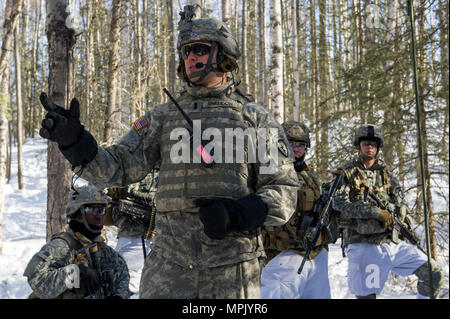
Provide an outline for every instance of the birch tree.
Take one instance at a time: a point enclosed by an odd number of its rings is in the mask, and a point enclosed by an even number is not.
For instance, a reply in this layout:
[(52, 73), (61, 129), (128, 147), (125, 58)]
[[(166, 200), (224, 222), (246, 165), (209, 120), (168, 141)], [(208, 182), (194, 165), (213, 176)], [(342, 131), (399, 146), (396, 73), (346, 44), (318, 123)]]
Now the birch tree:
[(21, 64), (21, 56), (19, 52), (19, 44), (20, 40), (19, 35), (19, 28), (16, 26), (14, 34), (14, 41), (15, 73), (16, 97), (17, 117), (16, 121), (17, 139), (17, 166), (18, 188), (23, 190), (23, 165), (22, 150), (24, 138), (23, 129), (23, 116), (22, 93), (22, 87)]
[(18, 20), (23, 7), (23, 1), (19, 0), (8, 0), (4, 11), (5, 13), (5, 18), (3, 26), (4, 33), (0, 55), (0, 254), (2, 251), (2, 235), (3, 212), (5, 194), (4, 193), (7, 158), (7, 142), (8, 126), (7, 111), (8, 97), (10, 73), (9, 66), (11, 61), (12, 43), (15, 28), (17, 27)]
[(270, 24), (271, 28), (270, 32), (271, 52), (271, 102), (272, 112), (276, 120), (281, 124), (284, 120), (284, 109), (283, 70), (283, 55), (281, 9), (280, 1), (276, 0), (270, 0)]

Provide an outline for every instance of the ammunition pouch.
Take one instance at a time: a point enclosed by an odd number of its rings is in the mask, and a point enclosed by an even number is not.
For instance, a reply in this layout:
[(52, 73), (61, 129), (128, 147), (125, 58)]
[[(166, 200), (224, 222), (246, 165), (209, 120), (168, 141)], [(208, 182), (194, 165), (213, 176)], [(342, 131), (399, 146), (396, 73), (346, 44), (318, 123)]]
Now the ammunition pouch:
[(298, 210), (301, 211), (305, 212), (312, 211), (314, 207), (314, 204), (317, 198), (314, 193), (313, 189), (311, 188), (301, 188), (298, 193)]

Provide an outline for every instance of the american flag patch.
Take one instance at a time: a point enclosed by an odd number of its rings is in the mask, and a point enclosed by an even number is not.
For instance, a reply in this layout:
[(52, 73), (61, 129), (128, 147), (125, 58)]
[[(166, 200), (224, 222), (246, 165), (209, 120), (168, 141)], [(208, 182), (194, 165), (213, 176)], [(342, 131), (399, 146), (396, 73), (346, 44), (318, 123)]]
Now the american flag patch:
[(139, 117), (133, 124), (133, 125), (137, 132), (138, 131), (142, 128), (146, 126), (147, 126), (148, 123), (147, 122), (144, 116), (141, 117)]

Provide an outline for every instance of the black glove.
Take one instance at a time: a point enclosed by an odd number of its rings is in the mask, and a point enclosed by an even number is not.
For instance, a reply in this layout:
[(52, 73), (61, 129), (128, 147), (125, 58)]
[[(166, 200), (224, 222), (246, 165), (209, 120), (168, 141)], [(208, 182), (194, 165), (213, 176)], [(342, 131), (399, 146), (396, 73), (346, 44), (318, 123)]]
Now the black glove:
[(91, 293), (96, 291), (101, 288), (100, 287), (100, 279), (98, 273), (94, 269), (90, 268), (87, 267), (83, 265), (79, 265), (80, 275), (80, 287), (84, 287)]
[(48, 112), (42, 122), (42, 126), (39, 132), (40, 136), (46, 139), (56, 142), (59, 148), (65, 157), (73, 166), (84, 165), (92, 161), (97, 153), (97, 143), (90, 133), (85, 130), (79, 119), (80, 113), (78, 100), (75, 98), (72, 99), (68, 110), (53, 103), (45, 93), (41, 93), (40, 98), (41, 103)]
[(207, 236), (213, 239), (221, 239), (225, 238), (226, 234), (232, 231), (250, 231), (262, 226), (265, 220), (268, 210), (267, 204), (262, 200), (260, 196), (254, 194), (250, 194), (237, 200), (228, 200), (205, 198), (199, 198), (195, 200), (195, 205), (200, 206), (200, 219), (204, 226), (204, 231)]
[(39, 132), (40, 136), (55, 142), (62, 147), (69, 147), (77, 143), (81, 138), (83, 131), (83, 127), (80, 122), (79, 117), (80, 116), (79, 103), (77, 99), (73, 98), (70, 103), (70, 107), (68, 110), (53, 103), (44, 92), (40, 96), (40, 101), (43, 106), (48, 112), (42, 122), (42, 127)]

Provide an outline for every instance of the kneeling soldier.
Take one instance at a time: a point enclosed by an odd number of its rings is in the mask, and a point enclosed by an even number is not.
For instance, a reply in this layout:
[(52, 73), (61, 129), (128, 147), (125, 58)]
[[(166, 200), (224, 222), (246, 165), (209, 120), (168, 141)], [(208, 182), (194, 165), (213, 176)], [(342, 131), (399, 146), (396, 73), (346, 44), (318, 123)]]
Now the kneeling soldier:
[(104, 243), (104, 239), (100, 236), (103, 225), (103, 219), (107, 202), (107, 197), (95, 188), (91, 186), (85, 186), (72, 190), (69, 195), (66, 210), (66, 214), (69, 220), (69, 226), (66, 232), (55, 234), (49, 242), (42, 247), (40, 251), (33, 256), (27, 266), (24, 273), (33, 292), (29, 298), (52, 299), (56, 298), (65, 299), (99, 299), (120, 298), (125, 299), (130, 297), (129, 284), (129, 275), (126, 263), (120, 255)]

